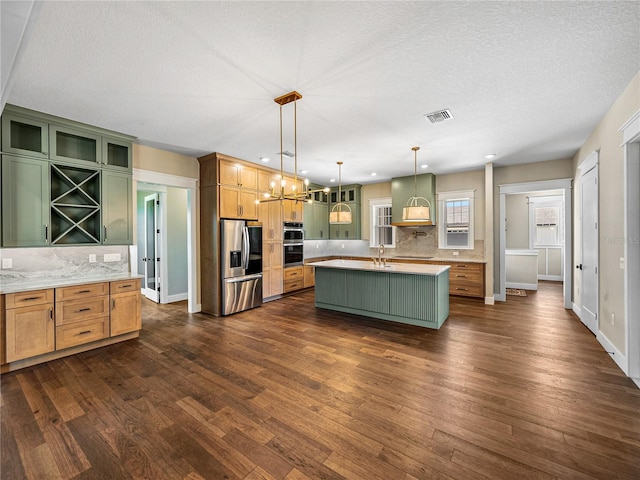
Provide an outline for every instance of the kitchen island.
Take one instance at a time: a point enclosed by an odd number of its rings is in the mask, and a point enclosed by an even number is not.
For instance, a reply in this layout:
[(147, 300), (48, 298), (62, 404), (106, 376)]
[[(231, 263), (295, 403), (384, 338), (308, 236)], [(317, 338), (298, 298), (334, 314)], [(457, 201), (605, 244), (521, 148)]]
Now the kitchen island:
[(374, 265), (373, 261), (343, 260), (329, 260), (311, 263), (315, 270), (315, 303), (316, 307), (437, 329), (444, 323), (449, 313), (449, 265), (441, 265), (393, 263), (385, 266)]

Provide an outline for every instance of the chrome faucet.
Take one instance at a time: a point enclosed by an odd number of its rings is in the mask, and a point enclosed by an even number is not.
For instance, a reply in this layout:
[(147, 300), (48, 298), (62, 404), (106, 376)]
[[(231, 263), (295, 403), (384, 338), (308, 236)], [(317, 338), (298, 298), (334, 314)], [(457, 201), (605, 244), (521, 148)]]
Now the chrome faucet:
[(381, 267), (382, 265), (382, 260), (381, 256), (383, 255), (385, 251), (384, 244), (380, 244), (378, 254), (379, 252), (378, 258), (378, 262)]

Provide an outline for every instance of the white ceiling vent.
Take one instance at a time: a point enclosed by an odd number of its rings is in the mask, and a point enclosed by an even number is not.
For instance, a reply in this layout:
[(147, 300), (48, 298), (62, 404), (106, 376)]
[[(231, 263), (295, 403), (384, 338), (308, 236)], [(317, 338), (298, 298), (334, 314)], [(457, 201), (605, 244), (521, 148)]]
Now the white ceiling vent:
[(281, 155), (288, 158), (292, 158), (295, 156), (294, 153), (293, 153), (289, 151), (285, 150), (281, 152), (276, 153), (278, 154), (276, 155)]
[(423, 115), (432, 123), (438, 123), (453, 118), (451, 111), (447, 109), (442, 110), (430, 113)]

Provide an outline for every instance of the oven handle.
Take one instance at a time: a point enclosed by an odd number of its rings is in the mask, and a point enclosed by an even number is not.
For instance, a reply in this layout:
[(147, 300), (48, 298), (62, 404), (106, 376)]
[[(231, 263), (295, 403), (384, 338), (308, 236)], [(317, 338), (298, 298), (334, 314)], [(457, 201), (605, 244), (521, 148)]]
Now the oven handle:
[(283, 241), (283, 246), (304, 246), (304, 243), (300, 242), (292, 243), (288, 243), (285, 241), (284, 243)]

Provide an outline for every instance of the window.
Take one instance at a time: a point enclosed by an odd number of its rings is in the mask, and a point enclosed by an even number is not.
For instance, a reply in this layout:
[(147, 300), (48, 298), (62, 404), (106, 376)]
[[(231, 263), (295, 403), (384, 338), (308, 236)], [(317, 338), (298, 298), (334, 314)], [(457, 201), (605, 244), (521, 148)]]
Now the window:
[(474, 249), (474, 232), (473, 228), (474, 212), (474, 191), (464, 191), (462, 192), (442, 192), (438, 194), (438, 203), (440, 223), (438, 232), (439, 236), (439, 248), (444, 249)]
[(396, 227), (391, 226), (392, 218), (392, 211), (391, 198), (383, 198), (381, 199), (373, 199), (369, 201), (371, 214), (371, 218), (370, 247), (376, 247), (382, 244), (386, 247), (391, 248), (395, 247), (395, 233)]
[(551, 196), (545, 197), (531, 197), (529, 200), (530, 209), (529, 213), (530, 223), (530, 248), (535, 248), (541, 246), (562, 246), (564, 241), (563, 235), (562, 214), (562, 201), (561, 197)]

